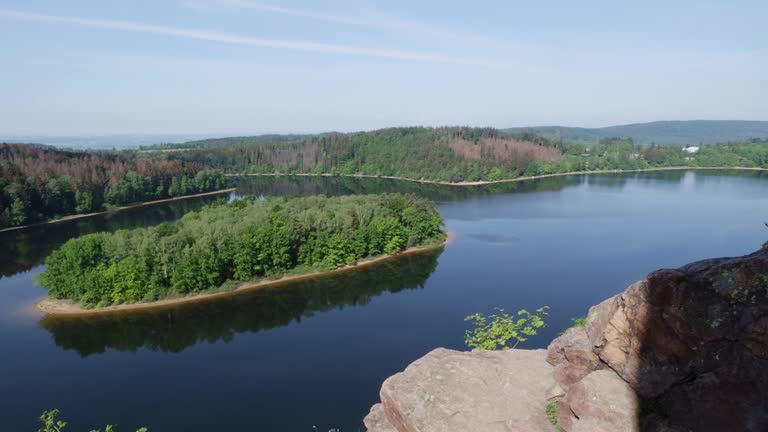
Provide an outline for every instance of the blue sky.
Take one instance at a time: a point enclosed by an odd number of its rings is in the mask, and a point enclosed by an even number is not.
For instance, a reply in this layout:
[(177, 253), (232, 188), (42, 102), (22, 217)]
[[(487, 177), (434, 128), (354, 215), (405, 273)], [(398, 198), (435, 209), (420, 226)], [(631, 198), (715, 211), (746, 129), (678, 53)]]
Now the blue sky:
[(131, 1), (93, 0), (0, 0), (0, 97), (0, 135), (88, 135), (130, 133), (176, 133), (229, 134), (363, 130), (400, 125), (468, 125), (501, 127), (554, 124), (594, 127), (625, 123), (672, 119), (768, 119), (768, 1), (514, 1), (377, 1), (135, 0)]

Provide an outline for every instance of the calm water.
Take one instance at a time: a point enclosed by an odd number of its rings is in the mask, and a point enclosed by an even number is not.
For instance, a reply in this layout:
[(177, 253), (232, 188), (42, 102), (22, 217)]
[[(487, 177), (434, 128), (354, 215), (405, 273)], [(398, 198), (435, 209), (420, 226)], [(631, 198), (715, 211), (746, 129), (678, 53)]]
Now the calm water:
[(152, 432), (229, 430), (268, 431), (325, 431), (336, 426), (344, 432), (362, 430), (362, 419), (377, 398), (381, 381), (435, 347), (463, 348), (464, 316), (500, 305), (508, 309), (551, 306), (550, 327), (526, 346), (543, 347), (575, 317), (584, 315), (589, 306), (624, 289), (629, 283), (660, 267), (674, 267), (705, 257), (743, 254), (756, 250), (768, 237), (768, 178), (757, 174), (670, 172), (656, 174), (579, 176), (481, 188), (429, 187), (383, 180), (288, 178), (260, 178), (241, 183), (239, 193), (304, 195), (314, 193), (343, 194), (403, 190), (437, 199), (455, 240), (442, 251), (402, 258), (374, 268), (172, 310), (89, 319), (42, 319), (29, 305), (45, 293), (33, 283), (46, 254), (67, 239), (84, 233), (152, 225), (205, 205), (214, 198), (192, 200), (0, 235), (0, 431), (36, 431), (35, 419), (44, 409), (59, 408), (74, 432), (113, 422), (126, 432), (146, 424)]

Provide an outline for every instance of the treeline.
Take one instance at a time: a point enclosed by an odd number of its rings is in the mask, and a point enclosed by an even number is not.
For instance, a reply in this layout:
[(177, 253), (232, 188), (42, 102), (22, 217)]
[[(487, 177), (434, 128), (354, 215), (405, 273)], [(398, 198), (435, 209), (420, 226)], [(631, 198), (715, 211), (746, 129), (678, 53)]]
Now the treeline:
[(80, 152), (60, 150), (48, 147), (13, 144), (0, 144), (0, 228), (27, 224), (68, 215), (93, 212), (107, 209), (111, 207), (222, 189), (228, 187), (231, 181), (220, 172), (208, 169), (202, 165), (178, 160), (137, 158), (134, 152)]
[(377, 131), (346, 134), (329, 134), (271, 141), (266, 136), (228, 138), (189, 143), (193, 146), (205, 147), (193, 150), (156, 154), (152, 156), (200, 164), (233, 173), (273, 173), (360, 174), (375, 176), (389, 176), (454, 182), (483, 180), (490, 181), (567, 172), (605, 170), (633, 170), (657, 167), (682, 166), (767, 167), (768, 144), (758, 139), (747, 142), (702, 146), (698, 153), (686, 153), (681, 147), (637, 144), (629, 138), (604, 138), (591, 145), (541, 137), (529, 132), (500, 131), (492, 128), (385, 128)]
[(331, 269), (354, 263), (365, 257), (396, 253), (408, 247), (436, 242), (443, 239), (442, 218), (432, 202), (410, 195), (386, 194), (334, 197), (243, 199), (208, 207), (201, 211), (187, 213), (176, 225), (162, 224), (154, 228), (91, 234), (70, 240), (46, 258), (46, 270), (39, 275), (39, 283), (55, 298), (76, 300), (85, 306), (102, 306), (127, 302), (148, 301), (220, 288), (233, 288), (237, 281), (248, 281), (267, 276), (274, 277), (290, 271), (304, 272), (316, 269)]
[(266, 134), (268, 135), (249, 136), (218, 138), (213, 138), (197, 140), (180, 143), (167, 143), (144, 146), (140, 146), (139, 150), (145, 152), (171, 150), (213, 148), (242, 145), (265, 144), (294, 141), (307, 137), (309, 135), (288, 134), (284, 135), (276, 134)]
[(208, 167), (239, 173), (315, 173), (362, 174), (380, 176), (395, 176), (457, 182), (508, 178), (522, 175), (532, 161), (555, 162), (561, 154), (558, 144), (533, 134), (505, 132), (490, 128), (433, 128), (413, 127), (384, 129), (375, 131), (345, 134), (336, 133), (312, 136), (281, 142), (264, 142), (263, 137), (220, 139), (215, 146), (206, 141), (208, 148), (179, 152), (155, 153), (153, 156), (202, 164)]
[(660, 167), (759, 167), (768, 168), (768, 141), (756, 139), (744, 142), (700, 146), (698, 151), (689, 153), (680, 147), (636, 144), (629, 138), (604, 138), (596, 145), (588, 146), (583, 144), (565, 143), (562, 146), (564, 154), (556, 163), (534, 163), (526, 173), (530, 175), (536, 175), (576, 171), (611, 170), (633, 170)]

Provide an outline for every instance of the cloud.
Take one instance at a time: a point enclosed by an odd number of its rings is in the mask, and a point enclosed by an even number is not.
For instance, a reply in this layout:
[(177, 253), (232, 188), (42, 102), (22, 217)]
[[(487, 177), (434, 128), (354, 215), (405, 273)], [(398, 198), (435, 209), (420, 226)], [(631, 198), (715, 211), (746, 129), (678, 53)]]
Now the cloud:
[(0, 18), (56, 24), (63, 24), (112, 30), (169, 36), (174, 37), (221, 43), (326, 54), (367, 57), (460, 65), (507, 69), (518, 67), (512, 64), (434, 53), (392, 49), (373, 48), (299, 40), (286, 40), (250, 37), (236, 34), (179, 27), (175, 27), (147, 24), (128, 21), (42, 14), (4, 9), (0, 9)]
[(362, 25), (371, 24), (370, 20), (363, 16), (332, 14), (304, 9), (299, 9), (283, 7), (254, 1), (242, 0), (191, 0), (184, 3), (188, 6), (195, 8), (213, 8), (240, 9), (247, 9), (290, 16), (305, 18), (329, 22), (353, 25)]
[(486, 47), (492, 47), (502, 49), (513, 47), (517, 49), (527, 47), (527, 45), (513, 44), (507, 41), (454, 29), (449, 30), (433, 24), (416, 20), (408, 19), (374, 10), (365, 10), (358, 14), (328, 13), (310, 9), (285, 7), (253, 0), (187, 0), (184, 4), (189, 7), (198, 8), (216, 8), (252, 10), (295, 17), (368, 28), (376, 28), (391, 31), (396, 31), (409, 33), (440, 40), (460, 41), (471, 44), (481, 44)]

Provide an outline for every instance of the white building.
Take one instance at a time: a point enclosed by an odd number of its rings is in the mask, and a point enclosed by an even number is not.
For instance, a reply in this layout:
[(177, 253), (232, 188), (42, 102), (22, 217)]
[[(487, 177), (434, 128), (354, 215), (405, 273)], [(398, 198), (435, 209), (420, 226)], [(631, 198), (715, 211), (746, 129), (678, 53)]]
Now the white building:
[(682, 150), (685, 152), (691, 154), (697, 153), (700, 149), (700, 147), (696, 146), (689, 146), (691, 147), (686, 147)]

